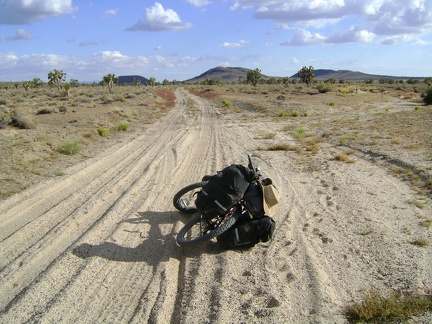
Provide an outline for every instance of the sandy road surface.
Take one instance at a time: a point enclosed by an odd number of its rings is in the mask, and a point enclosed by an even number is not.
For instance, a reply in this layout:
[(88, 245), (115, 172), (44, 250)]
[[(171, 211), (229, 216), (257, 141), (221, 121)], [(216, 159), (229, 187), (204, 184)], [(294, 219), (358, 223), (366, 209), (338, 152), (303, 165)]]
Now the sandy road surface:
[[(208, 102), (178, 89), (176, 107), (139, 137), (127, 143), (117, 145), (104, 153), (69, 170), (67, 175), (30, 189), (0, 203), (0, 323), (40, 322), (45, 323), (146, 323), (255, 323), (344, 323), (343, 307), (352, 299), (360, 299), (360, 289), (420, 289), (432, 286), (432, 260), (430, 250), (409, 244), (415, 238), (430, 239), (430, 230), (419, 226), (421, 218), (431, 214), (430, 203), (420, 210), (410, 202), (416, 196), (406, 184), (392, 177), (384, 170), (360, 157), (355, 164), (346, 164), (330, 159), (331, 147), (314, 157), (315, 168), (310, 169), (294, 163), (285, 152), (260, 152), (258, 163), (280, 188), (283, 198), (275, 219), (277, 223), (276, 238), (271, 244), (261, 244), (248, 251), (221, 251), (214, 242), (193, 248), (181, 248), (176, 245), (174, 237), (187, 219), (172, 208), (172, 196), (180, 188), (232, 163), (246, 163), (246, 155), (258, 146), (254, 131), (258, 128), (269, 129), (276, 126), (269, 122), (241, 123), (231, 121)], [(194, 101), (197, 108), (192, 115), (188, 108), (188, 100)], [(426, 321), (432, 317), (427, 314), (416, 321)]]

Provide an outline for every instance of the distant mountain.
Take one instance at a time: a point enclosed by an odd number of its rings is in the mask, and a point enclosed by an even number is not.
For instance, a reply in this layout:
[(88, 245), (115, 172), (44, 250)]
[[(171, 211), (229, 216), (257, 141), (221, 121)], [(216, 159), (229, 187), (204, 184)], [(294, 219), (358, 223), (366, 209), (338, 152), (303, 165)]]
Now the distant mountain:
[[(347, 70), (316, 69), (318, 70), (314, 70), (315, 74), (315, 79), (320, 80), (337, 79), (335, 80), (355, 81), (376, 80), (385, 79), (403, 80), (412, 79), (423, 79), (425, 78), (409, 77), (403, 77), (367, 74), (365, 73)], [(225, 83), (237, 82), (246, 80), (247, 74), (251, 69), (236, 67), (220, 67), (220, 66), (208, 70), (200, 75), (185, 81), (192, 83), (197, 82), (201, 82), (207, 79), (215, 79)], [(292, 78), (299, 78), (297, 73), (289, 77)], [(264, 79), (269, 79), (270, 76), (263, 75)], [(280, 79), (282, 77), (275, 77), (276, 79)]]
[(133, 82), (135, 77), (135, 80), (140, 80), (142, 85), (146, 84), (148, 81), (149, 80), (141, 76), (137, 75), (130, 75), (128, 76), (119, 76), (118, 84), (120, 85), (125, 83), (129, 84)]
[[(392, 79), (396, 80), (405, 79), (421, 79), (423, 78), (407, 77), (403, 77), (380, 75), (376, 75), (368, 74), (360, 72), (347, 70), (338, 70), (338, 71), (326, 69), (318, 69), (314, 71), (315, 73), (315, 79), (320, 80), (326, 80), (330, 79), (350, 81), (360, 81), (371, 80)], [(297, 73), (289, 78), (299, 78)]]
[(246, 80), (247, 74), (250, 69), (238, 67), (223, 67), (219, 66), (211, 69), (198, 76), (185, 81), (191, 83), (203, 81), (207, 79), (215, 79), (225, 83), (237, 82), (241, 81)]

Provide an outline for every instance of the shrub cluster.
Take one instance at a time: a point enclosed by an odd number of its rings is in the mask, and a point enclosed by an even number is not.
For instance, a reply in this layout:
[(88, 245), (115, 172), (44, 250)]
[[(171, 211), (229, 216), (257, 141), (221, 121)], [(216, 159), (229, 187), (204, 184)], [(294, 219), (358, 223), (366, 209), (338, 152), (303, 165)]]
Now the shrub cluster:
[(4, 128), (9, 124), (12, 122), (12, 118), (10, 112), (6, 107), (0, 106), (0, 129)]
[(430, 86), (426, 91), (425, 96), (424, 94), (423, 100), (426, 105), (432, 105), (432, 86)]

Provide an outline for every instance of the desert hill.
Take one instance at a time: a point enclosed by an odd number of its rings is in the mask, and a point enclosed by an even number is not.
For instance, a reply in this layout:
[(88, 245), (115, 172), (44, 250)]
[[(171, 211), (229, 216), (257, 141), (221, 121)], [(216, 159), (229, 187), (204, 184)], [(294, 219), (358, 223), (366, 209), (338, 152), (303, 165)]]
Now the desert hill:
[(141, 83), (142, 86), (148, 82), (148, 79), (144, 77), (137, 75), (129, 75), (127, 76), (119, 76), (118, 84), (121, 85), (125, 83), (129, 83), (127, 84), (133, 83), (134, 80), (142, 82)]
[(223, 67), (219, 66), (208, 70), (200, 75), (185, 81), (191, 83), (203, 81), (207, 79), (215, 79), (225, 83), (242, 81), (246, 79), (247, 74), (250, 69), (238, 67)]
[[(331, 79), (351, 81), (358, 81), (388, 79), (398, 80), (403, 79), (405, 80), (410, 79), (421, 79), (423, 78), (376, 75), (368, 74), (356, 71), (345, 70), (317, 69), (315, 69), (315, 78), (318, 80), (326, 80)], [(224, 83), (237, 82), (246, 80), (247, 74), (251, 69), (239, 67), (223, 67), (219, 66), (208, 70), (200, 75), (190, 79), (186, 80), (186, 82), (194, 83), (195, 82), (201, 82), (207, 79), (214, 79), (219, 80)], [(298, 78), (297, 73), (289, 77), (292, 78)], [(270, 76), (263, 75), (264, 79), (272, 78)], [(282, 77), (275, 77), (276, 79), (280, 79)]]

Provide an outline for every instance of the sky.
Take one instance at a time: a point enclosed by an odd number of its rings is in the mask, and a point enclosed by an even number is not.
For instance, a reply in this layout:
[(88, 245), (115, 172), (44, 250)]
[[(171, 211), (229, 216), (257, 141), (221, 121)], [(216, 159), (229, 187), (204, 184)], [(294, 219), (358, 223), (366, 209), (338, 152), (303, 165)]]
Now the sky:
[(112, 73), (116, 75), (140, 75), (147, 78), (154, 77), (158, 82), (190, 79), (218, 66), (258, 69), (266, 76), (289, 77), (305, 66), (317, 69), (349, 70), (381, 75), (423, 77), (432, 77), (432, 0), (160, 0), (156, 1), (138, 0), (99, 0), (94, 1), (74, 0), (0, 0), (0, 81), (21, 81), (36, 78), (46, 81), (48, 73), (55, 69), (65, 71), (67, 80), (75, 79), (81, 82), (100, 81), (105, 74)]

